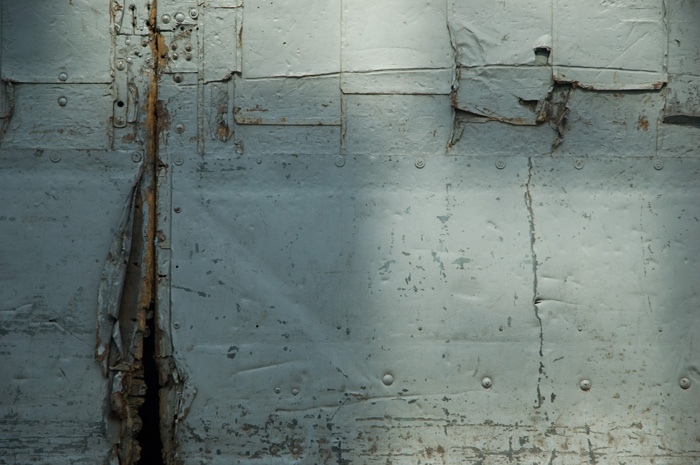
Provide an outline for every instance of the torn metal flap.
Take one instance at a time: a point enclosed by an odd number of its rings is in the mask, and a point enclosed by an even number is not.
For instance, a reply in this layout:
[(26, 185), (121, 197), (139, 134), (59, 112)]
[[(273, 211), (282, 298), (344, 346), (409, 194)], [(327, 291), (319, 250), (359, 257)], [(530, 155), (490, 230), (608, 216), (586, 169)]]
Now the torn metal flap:
[(143, 172), (143, 164), (130, 190), (130, 194), (123, 208), (118, 227), (114, 232), (113, 238), (104, 266), (98, 291), (97, 302), (97, 336), (95, 352), (95, 358), (102, 367), (104, 376), (108, 373), (109, 354), (112, 343), (116, 345), (120, 355), (122, 352), (121, 341), (118, 324), (118, 317), (127, 265), (131, 247), (132, 228), (134, 215), (134, 202), (136, 194)]
[(550, 67), (482, 67), (464, 69), (460, 70), (459, 86), (454, 101), (454, 106), (459, 109), (492, 119), (516, 125), (535, 125), (546, 118), (546, 111), (544, 103), (552, 87), (552, 79)]

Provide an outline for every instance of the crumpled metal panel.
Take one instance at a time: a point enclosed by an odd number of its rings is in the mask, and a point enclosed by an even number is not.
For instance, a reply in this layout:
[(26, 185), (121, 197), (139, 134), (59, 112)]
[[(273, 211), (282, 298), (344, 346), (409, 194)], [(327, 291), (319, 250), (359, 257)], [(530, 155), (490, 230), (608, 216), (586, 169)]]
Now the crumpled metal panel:
[(0, 228), (2, 232), (2, 258), (0, 262), (0, 380), (0, 450), (0, 464), (15, 464), (49, 461), (53, 464), (104, 463), (112, 444), (106, 434), (105, 399), (106, 384), (94, 357), (96, 320), (96, 296), (112, 235), (139, 168), (131, 159), (128, 152), (32, 150), (3, 150), (0, 154)]

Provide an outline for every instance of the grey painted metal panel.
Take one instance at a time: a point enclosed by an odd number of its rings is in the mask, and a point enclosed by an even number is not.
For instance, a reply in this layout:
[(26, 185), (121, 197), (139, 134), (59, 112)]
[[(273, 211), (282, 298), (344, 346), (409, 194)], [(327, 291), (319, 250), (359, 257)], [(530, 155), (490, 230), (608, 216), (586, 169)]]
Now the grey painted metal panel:
[(2, 78), (9, 81), (44, 83), (111, 83), (110, 50), (111, 46), (109, 1), (95, 2), (88, 0), (73, 0), (69, 2), (48, 2), (41, 0), (2, 0)]
[(94, 358), (97, 291), (112, 235), (139, 168), (126, 152), (34, 150), (2, 150), (0, 155), (0, 226), (2, 237), (0, 303), (0, 393), (0, 464), (34, 463), (70, 464), (77, 463), (92, 464), (105, 462), (111, 445), (106, 435), (105, 400), (107, 385)]

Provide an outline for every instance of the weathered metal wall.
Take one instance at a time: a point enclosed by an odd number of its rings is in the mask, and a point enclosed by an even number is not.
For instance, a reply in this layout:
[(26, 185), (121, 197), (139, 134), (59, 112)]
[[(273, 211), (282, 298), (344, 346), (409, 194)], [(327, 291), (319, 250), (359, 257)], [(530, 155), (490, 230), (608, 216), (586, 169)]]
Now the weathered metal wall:
[(0, 463), (135, 463), (145, 387), (142, 350), (153, 317), (160, 379), (160, 431), (166, 463), (443, 464), (688, 464), (700, 461), (699, 397), (700, 147), (699, 80), (700, 2), (687, 0), (552, 1), (243, 1), (74, 2), (51, 8), (37, 1), (2, 4), (3, 133), (1, 142), (2, 301), (2, 427)]

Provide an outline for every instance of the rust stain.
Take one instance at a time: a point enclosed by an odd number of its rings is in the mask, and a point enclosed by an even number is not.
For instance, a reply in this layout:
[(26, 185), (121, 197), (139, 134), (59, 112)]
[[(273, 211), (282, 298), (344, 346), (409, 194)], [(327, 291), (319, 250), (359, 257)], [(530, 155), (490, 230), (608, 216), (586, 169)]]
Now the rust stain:
[(645, 115), (641, 115), (638, 120), (637, 125), (637, 130), (639, 130), (648, 131), (649, 127), (649, 122)]

